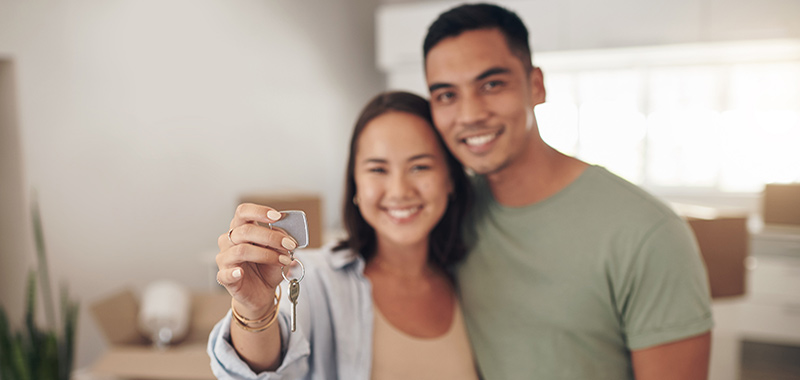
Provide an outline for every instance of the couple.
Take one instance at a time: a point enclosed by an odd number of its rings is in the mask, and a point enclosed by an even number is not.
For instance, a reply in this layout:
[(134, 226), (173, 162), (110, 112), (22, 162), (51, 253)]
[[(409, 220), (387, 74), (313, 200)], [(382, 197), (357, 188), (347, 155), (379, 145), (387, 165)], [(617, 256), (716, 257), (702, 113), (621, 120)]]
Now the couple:
[[(219, 237), (218, 278), (232, 296), (232, 311), (212, 331), (208, 347), (212, 368), (219, 378), (236, 379), (370, 379), (704, 379), (707, 375), (712, 321), (708, 286), (703, 264), (687, 224), (656, 199), (605, 170), (557, 152), (541, 140), (532, 108), (546, 98), (540, 69), (532, 67), (526, 27), (514, 13), (490, 4), (461, 5), (440, 15), (430, 28), (424, 43), (425, 71), (431, 102), (411, 94), (398, 92), (379, 94), (363, 109), (351, 139), (344, 217), (348, 238), (322, 252), (296, 252), (307, 271), (297, 303), (297, 331), (289, 332), (291, 304), (280, 296), (281, 271), (297, 243), (283, 233), (259, 226), (281, 218), (269, 207), (247, 204), (238, 207), (229, 231)], [(466, 179), (461, 164), (477, 174), (473, 179)]]

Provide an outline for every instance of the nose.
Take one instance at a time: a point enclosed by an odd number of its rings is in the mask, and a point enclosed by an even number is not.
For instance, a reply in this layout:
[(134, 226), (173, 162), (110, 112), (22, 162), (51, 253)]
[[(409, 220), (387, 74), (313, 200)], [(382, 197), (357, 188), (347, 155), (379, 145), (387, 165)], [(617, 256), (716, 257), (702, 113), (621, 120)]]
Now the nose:
[(389, 200), (401, 200), (410, 197), (413, 192), (413, 187), (409, 179), (405, 173), (399, 173), (396, 170), (390, 177), (386, 193)]
[(485, 101), (481, 96), (474, 94), (466, 94), (462, 96), (460, 104), (458, 116), (458, 123), (465, 125), (474, 125), (483, 123), (488, 118), (488, 110), (486, 106)]

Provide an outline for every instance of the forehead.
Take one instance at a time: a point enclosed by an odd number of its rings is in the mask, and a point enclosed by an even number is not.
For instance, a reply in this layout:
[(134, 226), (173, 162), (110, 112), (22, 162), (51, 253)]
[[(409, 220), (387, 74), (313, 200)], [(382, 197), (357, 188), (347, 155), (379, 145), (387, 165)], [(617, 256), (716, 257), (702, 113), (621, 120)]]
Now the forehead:
[(447, 83), (471, 80), (487, 69), (495, 67), (503, 67), (511, 69), (517, 68), (522, 69), (522, 63), (511, 51), (503, 34), (497, 29), (482, 29), (466, 31), (454, 37), (450, 37), (442, 40), (429, 51), (425, 64), (426, 77), (428, 84), (443, 82)]
[(421, 154), (432, 154), (438, 156), (441, 151), (435, 133), (429, 123), (419, 116), (403, 112), (391, 111), (381, 115), (370, 121), (362, 131), (358, 139), (358, 147), (356, 155), (360, 156), (367, 155), (371, 157), (394, 158), (402, 159)]

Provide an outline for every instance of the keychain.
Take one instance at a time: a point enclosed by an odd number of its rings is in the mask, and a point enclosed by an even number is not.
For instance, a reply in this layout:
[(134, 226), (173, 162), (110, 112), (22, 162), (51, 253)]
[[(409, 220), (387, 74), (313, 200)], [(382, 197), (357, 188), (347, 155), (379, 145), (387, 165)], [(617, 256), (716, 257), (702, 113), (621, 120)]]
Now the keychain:
[[(281, 212), (282, 218), (278, 221), (269, 224), (269, 228), (280, 228), (294, 238), (297, 243), (296, 249), (304, 248), (308, 246), (308, 228), (306, 215), (303, 211), (292, 210)], [(283, 266), (281, 270), (282, 275), (289, 285), (289, 299), (292, 304), (291, 319), (291, 332), (296, 331), (296, 308), (300, 290), (300, 283), (303, 279), (305, 275), (305, 269), (303, 263), (294, 257), (294, 250), (289, 252), (291, 260), (298, 263), (302, 272), (299, 277), (291, 278), (287, 276), (286, 271), (287, 266)]]
[(291, 330), (293, 333), (296, 329), (296, 307), (300, 289), (300, 282), (304, 278), (305, 274), (305, 270), (304, 266), (300, 260), (294, 258), (292, 253), (292, 258), (293, 262), (296, 261), (300, 265), (301, 271), (299, 278), (290, 278), (285, 274), (285, 270), (286, 266), (283, 267), (281, 271), (283, 277), (289, 284), (289, 299), (292, 304), (291, 317)]

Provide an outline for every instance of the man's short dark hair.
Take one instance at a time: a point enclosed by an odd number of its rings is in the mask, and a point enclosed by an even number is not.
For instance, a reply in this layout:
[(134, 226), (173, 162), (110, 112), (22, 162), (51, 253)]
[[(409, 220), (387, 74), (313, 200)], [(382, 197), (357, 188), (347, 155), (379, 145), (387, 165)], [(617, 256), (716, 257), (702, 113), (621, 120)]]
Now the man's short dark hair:
[(457, 36), (466, 31), (486, 29), (498, 29), (504, 36), (511, 52), (521, 60), (527, 72), (532, 70), (531, 52), (528, 40), (528, 31), (521, 19), (513, 12), (505, 8), (493, 4), (480, 3), (476, 4), (464, 4), (451, 9), (441, 14), (429, 27), (423, 46), (423, 50), (425, 61), (431, 49), (444, 39)]

